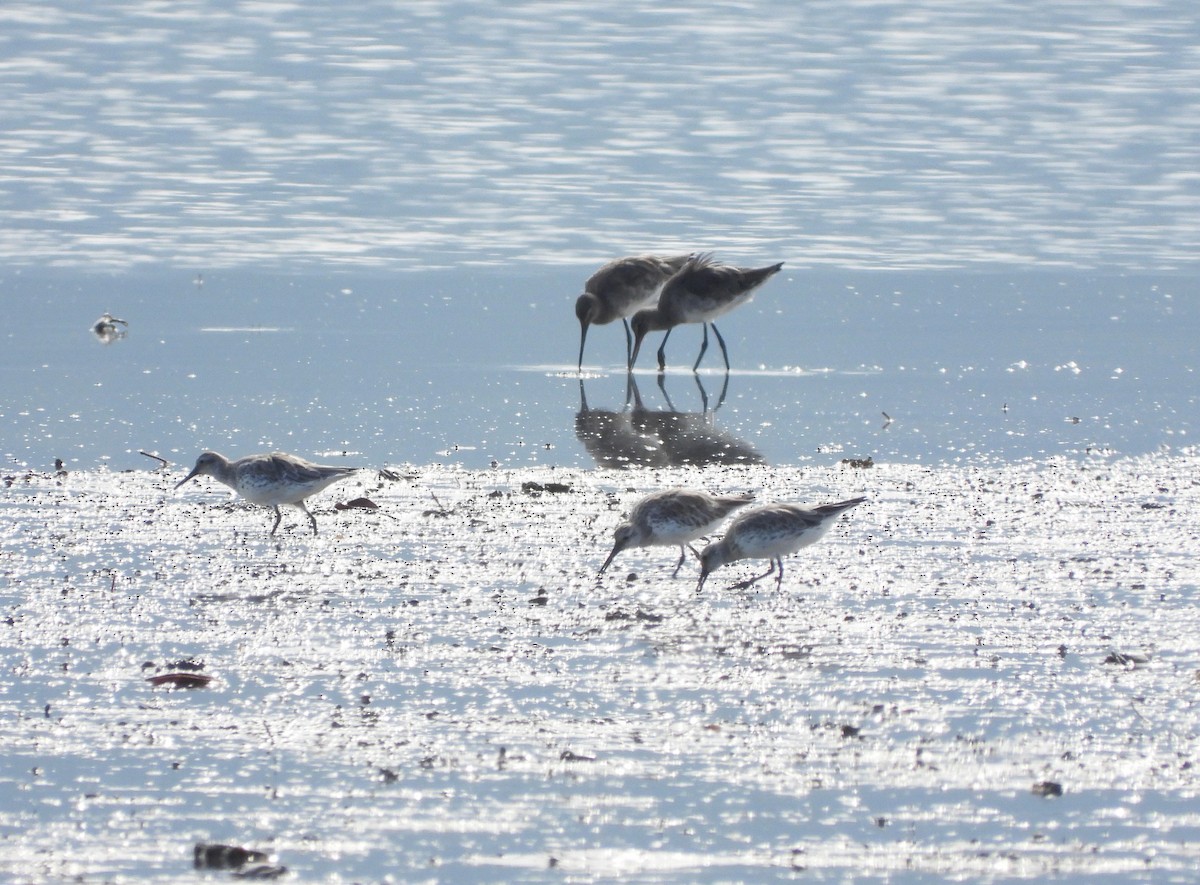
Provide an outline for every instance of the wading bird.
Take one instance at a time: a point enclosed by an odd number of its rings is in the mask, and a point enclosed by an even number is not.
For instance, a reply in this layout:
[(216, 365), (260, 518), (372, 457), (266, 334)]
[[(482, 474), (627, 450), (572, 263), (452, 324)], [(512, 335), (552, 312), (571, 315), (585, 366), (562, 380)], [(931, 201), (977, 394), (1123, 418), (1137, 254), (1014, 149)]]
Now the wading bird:
[(319, 465), (293, 455), (279, 452), (250, 455), (231, 461), (219, 453), (208, 451), (199, 456), (192, 471), (176, 485), (176, 489), (196, 476), (207, 475), (228, 486), (252, 504), (272, 507), (277, 515), (270, 534), (274, 536), (282, 517), (280, 505), (296, 506), (307, 515), (312, 526), (313, 534), (317, 535), (317, 526), (315, 518), (305, 505), (305, 500), (336, 481), (347, 477), (358, 469), (354, 467), (328, 466)]
[(701, 591), (709, 574), (725, 564), (742, 559), (767, 558), (772, 561), (768, 571), (736, 584), (735, 588), (742, 589), (778, 571), (777, 588), (781, 587), (783, 572), (782, 556), (791, 554), (820, 540), (844, 512), (866, 501), (865, 496), (809, 508), (785, 504), (772, 504), (743, 513), (731, 523), (723, 539), (710, 544), (700, 553), (701, 573), (696, 592)]
[(608, 324), (620, 318), (624, 326), (627, 342), (627, 362), (632, 351), (632, 340), (628, 317), (638, 310), (654, 303), (665, 282), (683, 266), (690, 256), (684, 255), (669, 257), (644, 255), (621, 258), (608, 262), (593, 274), (585, 284), (585, 291), (577, 300), (575, 310), (581, 329), (578, 367), (581, 371), (586, 336), (590, 326)]
[(708, 346), (708, 329), (710, 325), (720, 346), (727, 372), (730, 367), (725, 341), (712, 321), (751, 299), (755, 290), (783, 267), (782, 263), (760, 268), (742, 268), (716, 263), (710, 253), (693, 256), (664, 285), (656, 306), (639, 310), (632, 318), (634, 342), (628, 366), (632, 371), (645, 335), (653, 331), (666, 331), (657, 355), (659, 370), (665, 369), (665, 344), (675, 326), (692, 323), (703, 323), (703, 340), (693, 371), (697, 370)]
[(602, 575), (615, 557), (628, 547), (679, 546), (681, 554), (672, 576), (676, 576), (686, 557), (686, 548), (691, 542), (713, 530), (733, 511), (750, 503), (754, 495), (714, 496), (702, 491), (675, 488), (652, 493), (641, 499), (633, 508), (627, 521), (618, 526), (614, 534), (615, 541), (613, 549), (599, 571)]

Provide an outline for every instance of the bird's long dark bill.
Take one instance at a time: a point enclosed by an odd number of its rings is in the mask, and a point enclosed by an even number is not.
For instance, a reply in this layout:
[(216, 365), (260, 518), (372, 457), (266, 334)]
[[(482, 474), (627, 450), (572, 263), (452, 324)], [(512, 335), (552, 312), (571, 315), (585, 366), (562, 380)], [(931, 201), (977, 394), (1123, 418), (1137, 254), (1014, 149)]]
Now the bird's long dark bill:
[(174, 488), (177, 489), (184, 484), (193, 478), (198, 475), (198, 471), (194, 469), (183, 479), (179, 483), (178, 482)]
[(642, 337), (636, 338), (634, 344), (630, 358), (628, 368), (631, 370), (634, 366), (636, 362), (644, 336)]
[(619, 545), (615, 545), (598, 572), (598, 575), (604, 573), (616, 556), (622, 549)]
[(696, 591), (697, 593), (701, 592), (708, 576), (709, 572), (705, 571), (702, 571), (697, 585)]
[(581, 335), (578, 364), (578, 369), (581, 370), (585, 342), (588, 329), (588, 325), (585, 323), (581, 323)]

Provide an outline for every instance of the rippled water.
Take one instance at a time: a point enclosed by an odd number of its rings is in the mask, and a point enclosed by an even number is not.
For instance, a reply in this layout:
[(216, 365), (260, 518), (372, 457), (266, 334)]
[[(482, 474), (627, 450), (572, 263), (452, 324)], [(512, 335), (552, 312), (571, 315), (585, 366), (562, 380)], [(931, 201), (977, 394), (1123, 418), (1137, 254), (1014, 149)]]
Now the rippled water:
[(6, 206), (0, 253), (7, 262), (127, 269), (149, 263), (196, 269), (325, 265), (392, 268), (518, 264), (580, 264), (644, 248), (718, 248), (736, 257), (849, 267), (1034, 266), (1141, 269), (1194, 268), (1200, 229), (1200, 25), (1189, 2), (1026, 3), (872, 2), (634, 4), (366, 2), (336, 8), (271, 0), (239, 3), (127, 2), (97, 8), (63, 3), (8, 3), (0, 11), (0, 201)]
[[(349, 452), (370, 461), (569, 464), (659, 463), (683, 424), (732, 452), (778, 464), (831, 455), (937, 460), (984, 454), (1009, 458), (1104, 448), (1133, 452), (1186, 443), (1194, 413), (1195, 346), (1179, 325), (1192, 319), (1200, 225), (1200, 28), (1190, 4), (721, 3), (648, 7), (638, 4), (370, 2), (332, 10), (283, 1), (238, 3), (6, 4), (0, 12), (0, 170), (0, 295), (8, 308), (0, 380), (14, 393), (0, 409), (4, 454), (24, 464), (137, 464), (143, 447), (188, 461), (199, 447)], [(645, 378), (626, 390), (618, 329), (597, 329), (589, 344), (590, 378), (567, 377), (578, 334), (570, 304), (600, 260), (635, 251), (708, 249), (737, 264), (786, 261), (785, 272), (722, 323), (736, 367), (731, 379)], [(128, 336), (101, 353), (86, 331), (105, 310), (129, 321)], [(689, 364), (696, 332), (674, 336), (672, 365)], [(606, 437), (632, 433), (634, 452), (603, 451)]]
[[(58, 457), (73, 466), (147, 467), (142, 449), (188, 465), (206, 447), (232, 454), (275, 448), (325, 456), (343, 453), (372, 466), (395, 462), (618, 467), (716, 463), (825, 464), (847, 458), (938, 463), (996, 458), (1004, 460), (1101, 451), (1128, 454), (1196, 445), (1199, 306), (1180, 277), (1045, 275), (782, 273), (751, 303), (721, 322), (736, 370), (725, 376), (714, 344), (699, 376), (689, 371), (701, 338), (696, 328), (680, 329), (667, 346), (672, 370), (660, 378), (647, 369), (626, 378), (621, 327), (604, 326), (589, 335), (589, 368), (581, 379), (575, 369), (579, 330), (565, 294), (577, 291), (578, 278), (570, 269), (548, 269), (534, 278), (444, 271), (377, 277), (213, 275), (199, 288), (187, 274), (120, 278), (18, 274), (4, 285), (32, 303), (54, 305), (4, 332), (8, 400), (0, 405), (1, 453), (17, 463), (46, 468)], [(129, 323), (125, 338), (102, 345), (88, 330), (104, 305)]]
[[(664, 4), (539, 2), (11, 2), (0, 5), (0, 460), (0, 876), (179, 882), (198, 840), (268, 848), (302, 880), (582, 881), (936, 880), (1190, 881), (1195, 878), (1194, 540), (1200, 177), (1200, 25), (1191, 2), (729, 2)], [(640, 494), (669, 483), (756, 490), (763, 500), (871, 499), (814, 551), (790, 560), (782, 591), (738, 594), (724, 582), (702, 597), (652, 551), (594, 577), (618, 518)], [(585, 372), (576, 373), (575, 296), (599, 262), (629, 252), (703, 250), (740, 264), (787, 263), (751, 303), (721, 320), (734, 371), (690, 373), (700, 331), (672, 335), (669, 373), (625, 372), (620, 328), (591, 331)], [(362, 473), (341, 491), (371, 496), (379, 510), (334, 510), (332, 492), (319, 500), (320, 536), (291, 521), (271, 540), (267, 512), (235, 503), (211, 483), (171, 488), (203, 448), (238, 455), (269, 448), (396, 471)], [(145, 675), (200, 664), (215, 682), (192, 693), (153, 688)], [(93, 333), (106, 310), (124, 323)]]

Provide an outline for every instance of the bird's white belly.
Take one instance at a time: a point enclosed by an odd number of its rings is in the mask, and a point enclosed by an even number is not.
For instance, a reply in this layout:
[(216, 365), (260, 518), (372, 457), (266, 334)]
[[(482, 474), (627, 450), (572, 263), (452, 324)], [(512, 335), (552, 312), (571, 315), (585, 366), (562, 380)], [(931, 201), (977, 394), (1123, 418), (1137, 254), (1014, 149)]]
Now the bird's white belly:
[(293, 485), (286, 485), (241, 482), (236, 489), (244, 499), (252, 503), (264, 506), (275, 506), (283, 504), (292, 504), (303, 499), (307, 494), (306, 490)]
[(719, 524), (720, 520), (699, 525), (682, 523), (669, 525), (657, 524), (655, 530), (653, 544), (664, 546), (682, 546), (713, 530)]

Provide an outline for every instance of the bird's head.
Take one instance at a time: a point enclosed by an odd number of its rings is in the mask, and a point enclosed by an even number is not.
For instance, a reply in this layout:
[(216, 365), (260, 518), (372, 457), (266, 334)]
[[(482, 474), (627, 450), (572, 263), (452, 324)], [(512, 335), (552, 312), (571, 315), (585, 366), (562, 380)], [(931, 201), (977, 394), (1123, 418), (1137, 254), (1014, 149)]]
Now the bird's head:
[(648, 333), (668, 327), (661, 322), (661, 316), (657, 308), (647, 308), (635, 313), (630, 322), (634, 340), (629, 366), (631, 370), (636, 362), (642, 342)]
[(603, 574), (616, 556), (633, 544), (637, 534), (636, 530), (632, 524), (624, 523), (614, 531), (614, 545), (609, 555), (597, 574)]
[(697, 593), (701, 592), (710, 573), (725, 564), (726, 558), (724, 547), (717, 541), (706, 546), (699, 554), (699, 559), (701, 571), (697, 587)]
[(193, 478), (200, 475), (214, 475), (218, 464), (222, 463), (224, 460), (222, 456), (214, 452), (209, 451), (201, 454), (198, 458), (191, 472), (174, 487), (178, 488)]

